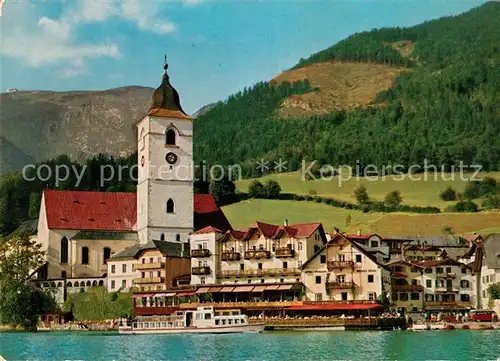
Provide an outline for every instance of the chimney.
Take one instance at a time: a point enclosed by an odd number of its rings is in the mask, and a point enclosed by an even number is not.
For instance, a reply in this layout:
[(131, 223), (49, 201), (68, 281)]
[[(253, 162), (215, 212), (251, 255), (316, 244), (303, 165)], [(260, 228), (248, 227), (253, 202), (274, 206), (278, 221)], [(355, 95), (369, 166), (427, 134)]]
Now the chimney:
[(284, 221), (284, 226), (288, 226), (288, 221), (286, 218)]

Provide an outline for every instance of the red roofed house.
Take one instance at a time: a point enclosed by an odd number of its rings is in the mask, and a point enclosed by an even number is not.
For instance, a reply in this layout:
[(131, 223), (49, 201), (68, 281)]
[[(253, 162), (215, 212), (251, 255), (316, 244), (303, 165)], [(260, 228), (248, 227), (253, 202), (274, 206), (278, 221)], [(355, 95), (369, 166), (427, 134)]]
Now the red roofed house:
[[(192, 120), (182, 109), (177, 91), (171, 86), (166, 65), (162, 83), (154, 93), (152, 106), (147, 115), (137, 123), (138, 133), (138, 184), (136, 193), (126, 193), (44, 190), (38, 222), (37, 238), (47, 253), (47, 264), (36, 273), (39, 280), (53, 280), (42, 284), (71, 285), (75, 292), (92, 285), (106, 284), (103, 277), (124, 273), (120, 264), (120, 269), (108, 267), (107, 262), (113, 254), (129, 253), (138, 245), (157, 245), (154, 241), (171, 243), (178, 246), (169, 248), (168, 257), (189, 257), (189, 233), (210, 226), (225, 231), (231, 230), (231, 226), (211, 195), (193, 195), (192, 148)], [(142, 276), (161, 271), (143, 265)], [(143, 288), (156, 289), (158, 285), (142, 282)], [(137, 274), (130, 269), (131, 278)]]
[(306, 262), (302, 266), (306, 297), (312, 301), (349, 301), (358, 300), (375, 302), (383, 294), (389, 297), (391, 289), (390, 269), (384, 265), (370, 252), (349, 237), (337, 232), (331, 239)]
[[(275, 225), (258, 222), (247, 228), (239, 231), (234, 230), (226, 231), (210, 227), (203, 228), (193, 233), (190, 238), (191, 252), (191, 284), (201, 286), (199, 293), (210, 293), (217, 298), (240, 300), (253, 296), (260, 297), (264, 294), (271, 299), (291, 299), (298, 295), (297, 286), (301, 284), (301, 266), (325, 244), (327, 240), (321, 223), (315, 223), (288, 225), (286, 221), (284, 225)], [(202, 285), (212, 285), (211, 289)]]

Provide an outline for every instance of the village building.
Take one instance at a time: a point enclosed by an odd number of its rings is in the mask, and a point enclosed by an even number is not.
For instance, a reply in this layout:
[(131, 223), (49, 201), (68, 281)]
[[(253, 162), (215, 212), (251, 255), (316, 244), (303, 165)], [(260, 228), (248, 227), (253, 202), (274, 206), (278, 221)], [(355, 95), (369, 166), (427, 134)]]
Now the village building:
[(424, 307), (424, 288), (422, 284), (422, 268), (407, 261), (397, 260), (386, 264), (392, 270), (391, 279), (391, 308), (396, 311), (403, 313), (407, 311), (421, 311)]
[(500, 301), (494, 301), (491, 296), (490, 287), (494, 284), (500, 283), (500, 234), (491, 234), (484, 238), (484, 241), (477, 247), (475, 269), (477, 273), (477, 286), (478, 294), (477, 309), (495, 309), (500, 313)]
[(190, 274), (190, 269), (189, 248), (183, 243), (179, 243), (156, 241), (151, 241), (145, 244), (138, 244), (112, 256), (108, 261), (108, 290), (111, 292), (119, 290), (128, 290), (142, 292), (146, 291), (150, 292), (163, 291), (177, 286), (176, 279), (181, 276), (185, 276)]
[(419, 262), (418, 265), (423, 269), (422, 278), (422, 284), (424, 287), (425, 296), (424, 305), (425, 310), (456, 311), (463, 311), (471, 309), (475, 295), (473, 284), (473, 277), (471, 268), (456, 260), (448, 258), (440, 260)]
[(375, 256), (342, 234), (337, 233), (302, 266), (302, 281), (305, 287), (305, 295), (308, 300), (319, 301), (377, 301), (381, 296), (389, 298), (391, 290), (390, 269), (378, 261)]
[(232, 230), (224, 232), (213, 227), (207, 227), (191, 234), (191, 264), (192, 268), (191, 285), (196, 286), (205, 286), (198, 289), (197, 293), (211, 293), (216, 298), (247, 300), (254, 298), (274, 300), (291, 299), (299, 297), (298, 290), (301, 284), (301, 266), (327, 242), (326, 235), (320, 223), (299, 224), (289, 225), (285, 222), (282, 226), (257, 222), (253, 225), (243, 230)]
[(451, 258), (417, 262), (401, 261), (395, 261), (387, 264), (392, 270), (392, 292), (391, 299), (393, 308), (399, 312), (425, 310), (430, 311), (463, 312), (471, 309), (476, 296), (473, 273), (470, 266)]

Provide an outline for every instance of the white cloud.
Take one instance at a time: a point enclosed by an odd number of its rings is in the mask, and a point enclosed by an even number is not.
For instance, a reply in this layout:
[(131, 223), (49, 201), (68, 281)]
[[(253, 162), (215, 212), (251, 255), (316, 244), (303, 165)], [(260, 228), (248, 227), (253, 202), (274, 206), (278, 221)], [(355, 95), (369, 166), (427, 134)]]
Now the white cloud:
[(104, 57), (120, 58), (120, 51), (118, 45), (110, 41), (91, 43), (85, 43), (78, 39), (77, 35), (81, 26), (106, 21), (111, 18), (116, 18), (131, 22), (141, 30), (162, 34), (171, 33), (177, 29), (175, 24), (161, 15), (161, 3), (155, 2), (148, 2), (126, 1), (120, 2), (79, 0), (72, 9), (64, 11), (58, 18), (52, 18), (45, 16), (40, 17), (34, 5), (26, 2), (11, 3), (8, 14), (1, 18), (2, 26), (2, 36), (0, 36), (0, 54), (17, 59), (27, 65), (35, 67), (46, 65), (61, 65), (60, 75), (65, 77), (81, 75), (87, 73), (86, 60)]
[(132, 1), (128, 0), (121, 3), (118, 12), (119, 16), (135, 23), (139, 29), (149, 31), (160, 33), (170, 33), (176, 30), (175, 24), (165, 19), (162, 19), (158, 17), (159, 8), (157, 3), (153, 2), (145, 3), (140, 3), (137, 1)]

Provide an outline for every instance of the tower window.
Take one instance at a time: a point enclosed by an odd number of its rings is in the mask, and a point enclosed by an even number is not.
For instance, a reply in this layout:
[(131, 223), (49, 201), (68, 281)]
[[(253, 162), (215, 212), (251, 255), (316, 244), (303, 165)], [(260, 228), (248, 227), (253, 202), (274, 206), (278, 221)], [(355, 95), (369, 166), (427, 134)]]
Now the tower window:
[(174, 213), (174, 201), (171, 199), (169, 199), (166, 204), (166, 212), (169, 213)]
[(163, 241), (165, 240), (165, 235), (162, 233), (160, 236), (160, 240)]
[(64, 236), (61, 240), (60, 260), (60, 263), (64, 264), (68, 263), (68, 239), (65, 237)]
[(81, 262), (83, 264), (89, 264), (89, 251), (88, 247), (82, 247)]
[(168, 129), (166, 133), (166, 145), (175, 145), (176, 143), (176, 135), (174, 130), (172, 129)]
[(180, 234), (176, 234), (176, 241), (179, 242), (180, 242), (181, 238), (180, 239)]

